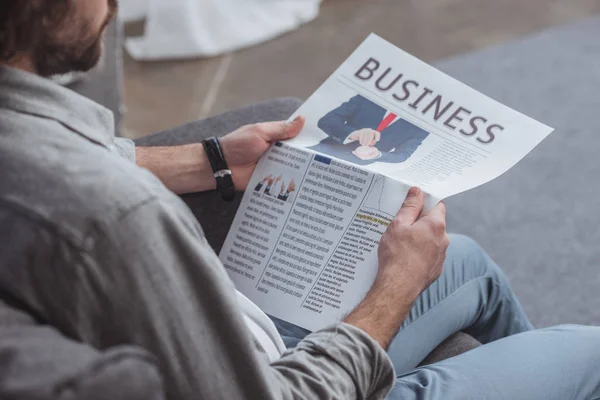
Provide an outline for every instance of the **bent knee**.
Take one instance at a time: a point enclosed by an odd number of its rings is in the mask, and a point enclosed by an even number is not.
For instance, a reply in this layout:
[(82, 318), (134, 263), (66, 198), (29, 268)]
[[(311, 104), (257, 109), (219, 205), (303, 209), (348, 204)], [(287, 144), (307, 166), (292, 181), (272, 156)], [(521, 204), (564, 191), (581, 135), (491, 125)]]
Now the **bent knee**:
[(483, 251), (481, 247), (475, 240), (468, 236), (461, 234), (451, 233), (449, 234), (450, 240), (450, 247), (457, 248), (460, 252), (475, 251)]
[(450, 244), (447, 251), (447, 259), (457, 259), (464, 263), (475, 264), (481, 264), (486, 262), (489, 257), (481, 246), (473, 239), (471, 237), (460, 234), (450, 234)]
[(504, 273), (501, 269), (491, 258), (481, 246), (473, 239), (467, 236), (460, 234), (450, 234), (450, 245), (447, 252), (447, 258), (445, 268), (451, 268), (455, 269), (460, 268), (464, 274), (472, 277), (479, 276), (490, 276), (498, 280), (505, 280), (506, 278)]

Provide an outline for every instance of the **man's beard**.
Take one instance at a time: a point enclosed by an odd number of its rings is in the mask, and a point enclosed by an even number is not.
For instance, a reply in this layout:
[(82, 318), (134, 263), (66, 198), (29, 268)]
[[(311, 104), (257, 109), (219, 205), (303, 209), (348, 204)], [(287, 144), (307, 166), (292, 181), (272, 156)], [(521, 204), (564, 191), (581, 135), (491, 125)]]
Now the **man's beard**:
[(72, 72), (86, 72), (97, 66), (102, 54), (102, 35), (100, 35), (91, 43), (86, 43), (86, 46), (51, 43), (44, 43), (37, 47), (34, 54), (34, 66), (38, 74), (46, 77), (54, 75), (60, 75)]
[[(105, 29), (117, 12), (117, 0), (108, 0), (109, 8), (109, 14), (98, 33), (91, 36), (84, 27), (76, 28), (65, 28), (72, 31), (68, 33), (69, 39), (58, 40), (52, 35), (46, 35), (36, 47), (33, 54), (33, 60), (36, 71), (39, 75), (44, 76), (60, 75), (72, 72), (87, 72), (96, 66), (101, 58), (103, 50), (103, 41)], [(65, 23), (68, 23), (68, 19), (66, 19)]]

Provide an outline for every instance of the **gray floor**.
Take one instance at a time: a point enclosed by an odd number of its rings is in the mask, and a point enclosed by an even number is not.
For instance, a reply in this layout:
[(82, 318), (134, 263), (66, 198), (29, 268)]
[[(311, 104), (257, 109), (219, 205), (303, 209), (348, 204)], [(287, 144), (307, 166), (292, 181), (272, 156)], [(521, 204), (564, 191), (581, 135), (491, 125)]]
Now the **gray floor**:
[(448, 200), (450, 229), (468, 234), (476, 238), (506, 270), (532, 319), (539, 326), (567, 323), (600, 324), (600, 156), (600, 130), (598, 122), (600, 111), (600, 18), (595, 18), (562, 28), (552, 30), (518, 41), (440, 62), (438, 66), (444, 71), (498, 100), (555, 128), (555, 132), (524, 160), (508, 173), (491, 183)]
[(225, 56), (199, 60), (147, 63), (137, 63), (125, 56), (125, 89), (127, 110), (124, 134), (130, 137), (139, 137), (193, 120), (275, 97), (288, 96), (307, 98), (370, 32), (375, 32), (423, 60), (430, 62), (516, 39), (528, 34), (583, 18), (593, 13), (600, 13), (600, 0), (346, 0), (324, 0), (319, 18), (289, 34), (263, 44)]

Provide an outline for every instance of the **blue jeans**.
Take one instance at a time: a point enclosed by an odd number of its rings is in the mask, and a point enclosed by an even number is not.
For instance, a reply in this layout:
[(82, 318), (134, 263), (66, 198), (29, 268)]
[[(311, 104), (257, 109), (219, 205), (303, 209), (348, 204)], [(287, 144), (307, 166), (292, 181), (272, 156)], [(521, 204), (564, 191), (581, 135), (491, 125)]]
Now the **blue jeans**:
[[(397, 372), (397, 383), (387, 399), (392, 400), (575, 400), (600, 399), (600, 327), (564, 326), (535, 331), (502, 271), (474, 241), (464, 236), (452, 235), (442, 276), (420, 296), (388, 351)], [(459, 331), (467, 332), (485, 345), (457, 357), (428, 366), (417, 368), (418, 364), (436, 347), (448, 337)], [(273, 319), (287, 346), (293, 347), (310, 332), (281, 320)]]

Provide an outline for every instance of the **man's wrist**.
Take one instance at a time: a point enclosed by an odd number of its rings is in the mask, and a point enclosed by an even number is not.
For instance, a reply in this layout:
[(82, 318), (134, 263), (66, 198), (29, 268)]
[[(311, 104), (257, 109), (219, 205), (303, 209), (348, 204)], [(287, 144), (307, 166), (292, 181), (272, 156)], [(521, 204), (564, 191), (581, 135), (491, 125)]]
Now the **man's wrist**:
[(149, 170), (153, 173), (172, 191), (178, 194), (181, 194), (212, 190), (216, 189), (216, 182), (213, 176), (211, 167), (203, 147), (201, 143), (180, 146), (160, 147), (138, 147), (136, 150), (136, 161), (138, 165)]
[(216, 183), (217, 190), (221, 195), (222, 199), (226, 201), (232, 201), (235, 197), (235, 189), (232, 176), (232, 172), (229, 167), (224, 155), (224, 152), (219, 139), (215, 137), (213, 137), (202, 141), (205, 152), (210, 164)]
[(343, 321), (347, 323), (361, 329), (370, 336), (382, 346), (382, 348), (387, 349), (411, 310), (413, 304), (416, 299), (415, 295), (398, 287), (394, 288), (386, 284), (380, 284), (376, 282), (365, 298)]
[(216, 183), (208, 157), (201, 142), (188, 145), (184, 146), (181, 152), (182, 172), (182, 182), (187, 192), (191, 193), (212, 190), (216, 189)]

